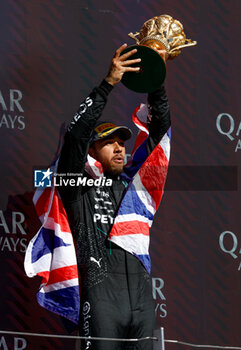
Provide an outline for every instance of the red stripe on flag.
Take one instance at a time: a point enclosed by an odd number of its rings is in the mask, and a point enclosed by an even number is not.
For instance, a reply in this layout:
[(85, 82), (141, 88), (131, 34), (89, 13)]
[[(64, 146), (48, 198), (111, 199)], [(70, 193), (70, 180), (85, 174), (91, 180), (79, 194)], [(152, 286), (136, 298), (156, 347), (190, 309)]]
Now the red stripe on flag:
[[(148, 129), (146, 123), (146, 122), (140, 120), (137, 114), (141, 108), (141, 105), (139, 105), (134, 111), (132, 115), (132, 119), (134, 123), (134, 124), (139, 125), (145, 128), (147, 131), (148, 133)], [(146, 120), (148, 116), (149, 115), (146, 115)]]
[(41, 284), (48, 285), (69, 280), (76, 278), (78, 278), (78, 272), (77, 265), (70, 265), (72, 266), (68, 266), (56, 269), (49, 272), (50, 271), (47, 271), (39, 272), (37, 275), (43, 278), (41, 282)]
[(46, 285), (48, 285), (52, 284), (69, 280), (76, 278), (78, 278), (78, 274), (77, 265), (70, 265), (72, 266), (68, 266), (60, 268), (53, 270), (50, 271), (50, 274), (48, 282)]
[(146, 223), (136, 220), (132, 221), (128, 221), (115, 223), (112, 228), (110, 235), (110, 237), (115, 236), (121, 236), (133, 234), (142, 234), (148, 236), (149, 236), (149, 225)]
[(137, 136), (136, 140), (132, 153), (133, 156), (134, 154), (139, 147), (141, 145), (142, 145), (145, 140), (148, 136), (144, 131), (140, 131), (138, 135)]
[(45, 188), (45, 189), (41, 195), (38, 199), (35, 205), (35, 207), (37, 214), (39, 217), (46, 213), (48, 210), (49, 201), (51, 193), (51, 188)]
[(71, 233), (71, 232), (68, 221), (66, 212), (63, 205), (62, 201), (57, 194), (57, 190), (55, 190), (55, 193), (54, 193), (52, 205), (49, 213), (49, 217), (54, 219), (54, 222), (58, 223), (60, 225), (61, 229), (62, 232), (66, 232)]
[[(63, 205), (62, 201), (58, 195), (57, 193), (57, 189), (55, 189), (55, 192), (53, 196), (53, 199), (50, 211), (48, 217), (53, 218), (55, 222), (59, 224), (62, 232), (71, 232), (68, 221), (66, 212)], [(41, 195), (37, 201), (35, 207), (37, 213), (39, 217), (48, 212), (48, 209), (51, 192), (51, 188), (46, 188)]]
[[(132, 155), (134, 154), (137, 149), (145, 140), (148, 136), (148, 135), (149, 134), (142, 130), (140, 130), (137, 136), (134, 147), (132, 151)], [(132, 116), (132, 118), (133, 122), (137, 125), (139, 125), (143, 127), (148, 131), (147, 127), (145, 122), (141, 121), (140, 120), (137, 115), (137, 114), (140, 109), (140, 104), (135, 110)]]
[(41, 282), (42, 284), (46, 284), (48, 281), (50, 272), (48, 271), (43, 271), (36, 274), (41, 277), (42, 277), (42, 281)]
[(164, 152), (162, 148), (159, 143), (140, 169), (139, 173), (143, 186), (148, 189), (148, 192), (151, 196), (155, 202), (157, 210), (160, 203), (163, 193), (163, 191), (167, 174), (168, 166), (168, 161)]

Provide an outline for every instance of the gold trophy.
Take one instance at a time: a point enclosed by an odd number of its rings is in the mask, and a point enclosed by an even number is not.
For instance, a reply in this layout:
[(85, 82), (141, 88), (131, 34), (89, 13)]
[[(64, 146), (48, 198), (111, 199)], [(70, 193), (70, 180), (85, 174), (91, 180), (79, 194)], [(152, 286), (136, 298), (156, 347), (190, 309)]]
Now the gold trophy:
[[(187, 39), (183, 30), (183, 26), (179, 21), (174, 19), (169, 15), (161, 15), (159, 16), (155, 16), (144, 23), (140, 32), (132, 33), (127, 34), (138, 44), (127, 47), (122, 53), (122, 54), (136, 48), (137, 52), (131, 56), (131, 59), (141, 58), (141, 62), (133, 65), (134, 66), (140, 66), (140, 72), (126, 72), (122, 79), (122, 83), (128, 88), (134, 91), (143, 93), (155, 91), (164, 81), (166, 74), (166, 59), (172, 59), (180, 55), (182, 48), (196, 45), (198, 42)], [(160, 55), (157, 50), (166, 50), (165, 55)]]

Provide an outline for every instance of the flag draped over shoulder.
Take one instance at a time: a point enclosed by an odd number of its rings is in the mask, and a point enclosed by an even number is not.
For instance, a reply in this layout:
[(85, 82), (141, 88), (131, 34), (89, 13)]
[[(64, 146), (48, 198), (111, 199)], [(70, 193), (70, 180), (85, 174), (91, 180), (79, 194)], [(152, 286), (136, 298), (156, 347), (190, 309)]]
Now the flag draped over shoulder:
[[(33, 200), (42, 225), (39, 231), (32, 239), (27, 247), (24, 265), (27, 276), (32, 277), (37, 275), (43, 278), (37, 297), (39, 304), (45, 308), (62, 316), (78, 324), (79, 319), (80, 301), (77, 262), (75, 248), (66, 213), (61, 199), (56, 188), (39, 188), (35, 193)], [(149, 231), (152, 224), (153, 218), (162, 198), (167, 171), (170, 149), (170, 128), (148, 157), (145, 143), (148, 136), (148, 130), (145, 122), (148, 114), (148, 110), (146, 105), (141, 104), (135, 111), (133, 115), (133, 121), (139, 127), (140, 131), (137, 137), (130, 164), (125, 167), (125, 172), (131, 180), (120, 206), (108, 239), (139, 258), (150, 273), (149, 242)], [(94, 178), (104, 175), (101, 164), (88, 155), (85, 170)], [(54, 173), (57, 169), (57, 160), (50, 170)]]
[(116, 216), (108, 239), (127, 251), (137, 256), (146, 268), (149, 273), (151, 268), (149, 253), (149, 231), (152, 224), (154, 215), (160, 203), (163, 194), (170, 154), (170, 130), (164, 135), (159, 143), (148, 157), (145, 143), (149, 133), (145, 121), (148, 114), (148, 110), (146, 105), (141, 104), (135, 111), (133, 115), (133, 120), (140, 130), (134, 148), (130, 165), (125, 170), (127, 174), (133, 178), (129, 185)]
[[(78, 273), (76, 255), (73, 238), (62, 201), (55, 187), (47, 187), (45, 188), (37, 189), (33, 198), (36, 210), (42, 225), (39, 231), (32, 239), (29, 244), (26, 252), (24, 265), (26, 273), (28, 277), (33, 277), (37, 275), (42, 277), (42, 281), (39, 292), (37, 294), (37, 300), (41, 306), (66, 318), (78, 324), (79, 319), (79, 313), (80, 303), (79, 288)], [(56, 173), (57, 166), (57, 162), (50, 170)]]

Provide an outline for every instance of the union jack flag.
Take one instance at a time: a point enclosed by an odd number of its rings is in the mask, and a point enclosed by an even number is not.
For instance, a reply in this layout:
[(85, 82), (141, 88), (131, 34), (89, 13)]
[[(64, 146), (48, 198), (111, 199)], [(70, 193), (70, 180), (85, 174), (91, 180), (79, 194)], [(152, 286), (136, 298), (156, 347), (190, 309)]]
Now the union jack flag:
[[(27, 249), (24, 263), (26, 274), (30, 277), (37, 275), (42, 277), (42, 282), (37, 297), (39, 304), (49, 310), (67, 318), (75, 323), (79, 322), (80, 296), (76, 254), (73, 239), (63, 204), (57, 190), (53, 188), (38, 189), (35, 194), (33, 200), (42, 225), (40, 229), (30, 242)], [(142, 104), (134, 111), (133, 120), (140, 130), (136, 140), (130, 163), (125, 167), (125, 172), (131, 180), (121, 204), (108, 239), (139, 258), (150, 273), (149, 242), (149, 231), (152, 224), (153, 218), (162, 198), (167, 171), (170, 152), (170, 128), (159, 143), (148, 157), (145, 145), (148, 137), (148, 129), (145, 121), (149, 113), (146, 105)], [(100, 163), (89, 156), (85, 169), (94, 177), (103, 176), (103, 171)], [(57, 161), (50, 170), (56, 173)]]
[[(39, 231), (32, 239), (27, 247), (24, 264), (25, 271), (28, 277), (33, 277), (37, 275), (43, 278), (37, 297), (38, 302), (41, 306), (66, 318), (78, 324), (79, 316), (80, 301), (77, 262), (73, 238), (62, 201), (55, 187), (51, 188), (47, 187), (45, 188), (37, 189), (33, 198), (34, 205), (42, 225)], [(57, 161), (51, 168), (52, 172), (56, 172), (57, 166)]]
[(142, 103), (135, 111), (133, 115), (133, 121), (140, 128), (132, 154), (132, 158), (124, 171), (132, 178), (133, 178), (122, 201), (108, 239), (139, 258), (150, 274), (151, 267), (149, 253), (149, 244), (150, 242), (149, 231), (152, 224), (154, 215), (160, 203), (163, 194), (165, 182), (167, 174), (170, 152), (170, 145), (171, 129), (168, 130), (159, 143), (147, 158), (146, 142), (149, 134), (146, 123), (146, 119), (148, 114), (148, 107)]

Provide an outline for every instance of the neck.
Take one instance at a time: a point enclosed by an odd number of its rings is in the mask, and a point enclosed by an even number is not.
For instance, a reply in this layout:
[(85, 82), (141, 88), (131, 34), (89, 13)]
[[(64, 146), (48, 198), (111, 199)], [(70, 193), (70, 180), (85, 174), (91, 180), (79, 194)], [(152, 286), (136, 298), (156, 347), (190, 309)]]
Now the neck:
[(116, 180), (120, 179), (120, 175), (122, 175), (118, 173), (118, 174), (111, 173), (109, 172), (105, 172), (104, 175), (106, 178), (110, 178), (114, 180)]

